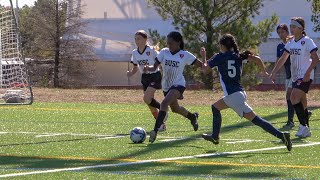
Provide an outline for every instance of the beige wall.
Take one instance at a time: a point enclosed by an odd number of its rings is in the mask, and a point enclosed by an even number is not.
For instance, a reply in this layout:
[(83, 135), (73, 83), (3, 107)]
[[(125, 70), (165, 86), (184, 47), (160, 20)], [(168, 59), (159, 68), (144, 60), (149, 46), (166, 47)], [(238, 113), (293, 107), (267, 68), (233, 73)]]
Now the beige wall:
[[(97, 86), (118, 86), (137, 85), (141, 85), (140, 80), (141, 76), (140, 72), (138, 72), (133, 76), (128, 79), (127, 75), (126, 77), (126, 72), (128, 68), (128, 62), (111, 62), (97, 61), (96, 63), (95, 76), (95, 80), (94, 85)], [(129, 65), (130, 70), (132, 69), (132, 65), (130, 62)]]

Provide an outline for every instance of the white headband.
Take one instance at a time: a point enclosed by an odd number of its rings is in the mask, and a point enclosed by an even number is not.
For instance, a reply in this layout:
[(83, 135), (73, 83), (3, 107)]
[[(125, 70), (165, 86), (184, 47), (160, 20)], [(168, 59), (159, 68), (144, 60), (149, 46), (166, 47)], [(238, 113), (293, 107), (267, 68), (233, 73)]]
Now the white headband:
[(303, 29), (303, 27), (299, 22), (295, 20), (291, 20), (291, 21), (290, 25), (294, 25)]

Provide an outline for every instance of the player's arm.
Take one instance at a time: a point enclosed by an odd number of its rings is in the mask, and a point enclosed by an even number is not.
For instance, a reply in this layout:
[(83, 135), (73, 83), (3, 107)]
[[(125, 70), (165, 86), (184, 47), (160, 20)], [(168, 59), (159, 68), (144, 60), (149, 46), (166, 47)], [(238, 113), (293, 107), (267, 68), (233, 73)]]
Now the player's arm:
[(160, 64), (159, 60), (156, 58), (155, 57), (155, 62), (153, 66), (148, 66), (147, 64), (144, 68), (144, 72), (151, 71), (156, 71)]
[(263, 75), (267, 76), (269, 75), (266, 70), (265, 67), (264, 63), (263, 62), (260, 57), (255, 55), (249, 54), (248, 53), (248, 58), (247, 58), (249, 61), (253, 61), (256, 65), (257, 64), (259, 68), (263, 74)]
[(289, 53), (286, 51), (284, 51), (284, 52), (277, 62), (270, 75), (270, 79), (274, 81), (275, 80), (275, 76), (276, 74), (284, 64), (288, 58), (289, 57)]
[[(199, 65), (204, 73), (206, 74), (210, 72), (209, 70), (211, 69), (209, 65), (208, 66), (208, 62), (206, 56), (206, 50), (203, 46), (200, 50), (200, 54), (202, 58), (201, 67), (200, 64)], [(214, 55), (213, 57), (210, 59), (213, 59)]]
[(138, 70), (138, 66), (136, 64), (132, 64), (134, 65), (131, 71), (128, 70), (127, 72), (127, 76), (130, 77), (135, 74)]
[(318, 55), (316, 51), (312, 51), (311, 54), (311, 56), (312, 62), (310, 66), (307, 70), (305, 75), (303, 79), (304, 82), (308, 82), (310, 79), (310, 75), (313, 69), (316, 67), (320, 60)]

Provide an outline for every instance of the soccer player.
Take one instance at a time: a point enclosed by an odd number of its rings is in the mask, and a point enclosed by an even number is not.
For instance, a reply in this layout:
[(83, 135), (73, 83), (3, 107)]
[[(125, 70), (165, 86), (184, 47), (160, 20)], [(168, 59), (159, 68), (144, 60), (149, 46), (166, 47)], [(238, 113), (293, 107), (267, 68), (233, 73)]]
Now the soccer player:
[[(293, 119), (294, 115), (294, 109), (290, 100), (290, 96), (292, 91), (292, 86), (291, 71), (290, 67), (291, 65), (290, 58), (289, 56), (284, 65), (286, 76), (285, 85), (286, 93), (286, 97), (288, 113), (288, 120), (285, 126), (283, 127), (290, 128), (294, 127), (294, 123)], [(285, 45), (287, 41), (288, 39), (289, 41), (289, 30), (287, 25), (285, 24), (281, 24), (277, 26), (277, 33), (282, 42), (279, 43), (277, 47), (277, 62), (283, 53)]]
[(292, 104), (299, 120), (300, 124), (298, 132), (296, 134), (297, 137), (311, 137), (311, 132), (309, 128), (309, 121), (307, 107), (307, 100), (306, 95), (308, 92), (311, 84), (314, 77), (314, 69), (319, 61), (319, 57), (316, 52), (318, 49), (313, 40), (306, 35), (305, 31), (305, 23), (303, 18), (299, 17), (292, 17), (290, 24), (290, 30), (294, 38), (287, 42), (285, 46), (285, 51), (279, 59), (270, 76), (271, 79), (274, 80), (276, 74), (283, 65), (288, 57), (290, 56), (291, 62), (292, 84), (293, 89), (290, 98)]
[[(292, 91), (292, 83), (291, 72), (291, 68), (290, 55), (286, 61), (285, 61), (284, 65), (286, 77), (285, 84), (286, 93), (286, 97), (288, 113), (288, 119), (287, 123), (282, 127), (286, 128), (290, 128), (294, 127), (294, 123), (293, 119), (294, 115), (294, 109), (290, 100), (290, 96)], [(293, 37), (289, 36), (289, 30), (287, 25), (285, 24), (281, 24), (277, 26), (277, 33), (282, 42), (279, 43), (277, 47), (277, 62), (283, 53), (285, 45), (289, 39), (290, 40)], [(312, 112), (310, 111), (308, 111), (308, 118), (311, 116)]]
[(254, 56), (248, 51), (240, 55), (235, 38), (230, 34), (224, 34), (219, 41), (220, 47), (220, 53), (215, 55), (206, 63), (206, 50), (200, 52), (203, 58), (203, 62), (209, 66), (210, 68), (217, 67), (218, 71), (219, 71), (220, 81), (224, 93), (224, 97), (216, 102), (211, 106), (213, 115), (213, 134), (203, 134), (202, 136), (205, 140), (210, 141), (215, 144), (219, 144), (219, 137), (221, 126), (222, 119), (220, 111), (224, 109), (230, 108), (234, 110), (240, 117), (244, 117), (251, 122), (256, 125), (283, 141), (289, 151), (292, 149), (292, 145), (289, 132), (281, 132), (272, 126), (272, 124), (267, 121), (254, 113), (251, 107), (246, 103), (247, 96), (243, 88), (240, 83), (241, 76), (242, 72), (242, 64), (245, 59), (255, 62), (267, 77), (268, 74), (265, 70), (264, 64), (258, 56)]
[[(154, 95), (157, 89), (161, 89), (161, 82), (162, 76), (158, 68), (153, 69), (155, 70), (149, 71), (144, 71), (144, 66), (153, 66), (155, 63), (155, 59), (158, 53), (155, 48), (148, 45), (147, 41), (148, 37), (146, 32), (144, 30), (140, 30), (135, 33), (135, 42), (137, 46), (137, 49), (134, 49), (132, 53), (131, 63), (134, 65), (131, 71), (127, 71), (127, 76), (130, 77), (136, 73), (139, 69), (142, 75), (141, 78), (141, 82), (143, 86), (144, 95), (143, 98), (144, 101), (148, 106), (154, 118), (156, 119), (158, 115), (158, 109), (160, 109), (160, 103), (154, 99)], [(159, 128), (159, 130), (165, 130), (167, 125), (163, 122)]]
[(182, 35), (178, 32), (172, 31), (167, 36), (167, 48), (163, 48), (159, 53), (157, 57), (153, 68), (146, 66), (145, 70), (152, 71), (159, 67), (157, 66), (161, 64), (163, 72), (162, 85), (162, 89), (166, 98), (161, 102), (160, 109), (154, 128), (150, 133), (150, 137), (149, 142), (153, 143), (156, 140), (158, 129), (167, 115), (169, 106), (170, 106), (172, 112), (177, 113), (189, 119), (193, 127), (194, 131), (198, 131), (198, 113), (192, 113), (187, 110), (183, 107), (179, 105), (178, 100), (183, 99), (183, 94), (186, 88), (186, 84), (183, 72), (186, 65), (195, 65), (202, 68), (202, 62), (197, 59), (194, 55), (189, 52), (184, 50), (184, 43)]

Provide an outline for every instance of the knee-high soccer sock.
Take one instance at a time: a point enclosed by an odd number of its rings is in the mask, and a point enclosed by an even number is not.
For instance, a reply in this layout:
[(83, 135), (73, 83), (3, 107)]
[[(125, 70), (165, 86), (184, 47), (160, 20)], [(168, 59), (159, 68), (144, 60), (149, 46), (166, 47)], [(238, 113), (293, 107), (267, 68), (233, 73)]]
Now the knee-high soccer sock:
[(293, 105), (294, 108), (297, 115), (299, 121), (301, 125), (306, 126), (306, 117), (305, 110), (302, 103), (300, 102), (297, 104)]
[(310, 127), (309, 124), (309, 112), (307, 108), (305, 110), (306, 124), (309, 128)]
[(158, 109), (160, 109), (160, 103), (153, 98), (152, 99), (149, 105)]
[(293, 124), (294, 110), (293, 106), (290, 100), (287, 100), (287, 104), (288, 114), (288, 121), (292, 122)]
[(156, 120), (156, 122), (154, 127), (154, 131), (157, 132), (158, 132), (158, 130), (163, 123), (165, 117), (167, 113), (166, 111), (159, 111), (158, 116)]
[(222, 120), (220, 111), (212, 105), (213, 121), (213, 130), (212, 137), (215, 139), (219, 139), (220, 130), (221, 128), (221, 124)]
[(252, 124), (253, 123), (276, 137), (280, 138), (280, 140), (283, 136), (282, 137), (282, 132), (281, 132), (277, 129), (273, 127), (271, 123), (270, 123), (264, 119), (258, 116), (257, 116), (252, 120)]
[(188, 111), (188, 113), (186, 117), (191, 121), (196, 120), (196, 115), (195, 114)]

